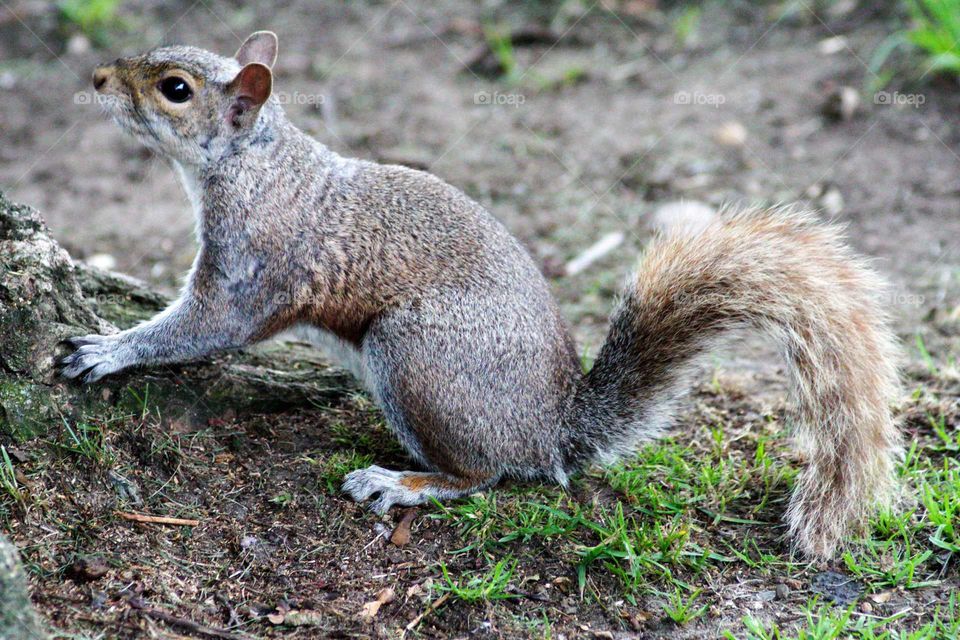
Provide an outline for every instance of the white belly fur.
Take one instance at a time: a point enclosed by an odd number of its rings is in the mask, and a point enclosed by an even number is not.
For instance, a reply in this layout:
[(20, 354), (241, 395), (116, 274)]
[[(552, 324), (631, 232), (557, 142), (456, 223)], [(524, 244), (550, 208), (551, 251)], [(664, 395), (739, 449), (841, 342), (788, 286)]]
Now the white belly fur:
[(291, 329), (290, 333), (298, 339), (309, 343), (317, 347), (336, 364), (349, 372), (371, 392), (375, 389), (375, 385), (371, 384), (370, 373), (364, 362), (362, 353), (352, 345), (329, 332), (312, 325), (300, 324)]

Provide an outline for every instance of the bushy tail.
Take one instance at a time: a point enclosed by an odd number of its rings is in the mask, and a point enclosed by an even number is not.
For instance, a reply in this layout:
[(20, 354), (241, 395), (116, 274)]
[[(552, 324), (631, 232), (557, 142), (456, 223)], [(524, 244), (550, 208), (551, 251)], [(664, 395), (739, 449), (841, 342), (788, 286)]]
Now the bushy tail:
[(810, 557), (829, 558), (851, 528), (860, 526), (873, 508), (890, 497), (901, 441), (889, 407), (898, 396), (898, 346), (880, 301), (886, 286), (870, 268), (846, 246), (837, 227), (818, 223), (813, 215), (786, 208), (724, 213), (699, 233), (675, 233), (654, 241), (646, 252), (635, 279), (612, 318), (610, 332), (594, 366), (579, 385), (568, 418), (571, 466), (610, 459), (633, 449), (638, 442), (656, 435), (670, 419), (676, 399), (685, 393), (700, 357), (744, 327), (762, 330), (777, 340), (789, 365), (795, 407), (792, 423), (807, 464), (798, 481), (786, 518), (797, 546)]

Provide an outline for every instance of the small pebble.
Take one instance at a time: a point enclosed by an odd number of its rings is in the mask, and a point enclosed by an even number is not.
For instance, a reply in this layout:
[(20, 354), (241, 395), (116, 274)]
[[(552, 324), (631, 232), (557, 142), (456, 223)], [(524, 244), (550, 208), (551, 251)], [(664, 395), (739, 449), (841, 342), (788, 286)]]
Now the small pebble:
[(848, 49), (848, 40), (843, 36), (833, 36), (820, 41), (817, 46), (818, 52), (823, 55), (827, 56), (836, 54)]
[(91, 48), (91, 42), (84, 34), (74, 34), (67, 42), (66, 47), (67, 53), (73, 56), (77, 56), (87, 53)]
[(714, 131), (713, 137), (716, 142), (722, 146), (731, 147), (742, 147), (746, 142), (748, 133), (744, 125), (736, 121), (731, 121), (723, 124)]
[(842, 195), (838, 189), (834, 187), (827, 190), (820, 199), (820, 206), (829, 216), (834, 217), (838, 215), (842, 212), (844, 204), (844, 200)]

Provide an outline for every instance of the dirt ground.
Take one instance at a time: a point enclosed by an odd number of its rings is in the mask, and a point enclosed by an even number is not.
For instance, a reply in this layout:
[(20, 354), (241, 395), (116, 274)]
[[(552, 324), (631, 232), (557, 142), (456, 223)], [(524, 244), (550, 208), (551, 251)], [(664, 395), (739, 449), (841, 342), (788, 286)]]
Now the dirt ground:
[[(249, 31), (268, 27), (281, 37), (276, 86), (293, 121), (342, 154), (424, 166), (489, 207), (528, 246), (548, 277), (585, 351), (597, 350), (616, 291), (650, 234), (655, 210), (680, 198), (710, 204), (803, 201), (848, 226), (850, 239), (894, 284), (886, 299), (908, 353), (909, 386), (925, 388), (926, 404), (906, 410), (909, 435), (928, 442), (925, 411), (938, 406), (948, 429), (958, 429), (955, 360), (960, 352), (960, 96), (955, 82), (931, 79), (915, 86), (895, 81), (886, 91), (924, 97), (920, 106), (875, 98), (869, 60), (897, 19), (886, 11), (787, 3), (705, 3), (693, 34), (680, 44), (676, 25), (684, 7), (650, 2), (311, 2), (300, 0), (246, 5), (220, 0), (126, 1), (119, 10), (124, 25), (99, 49), (63, 30), (44, 3), (0, 2), (0, 189), (42, 211), (57, 238), (75, 257), (94, 260), (173, 293), (195, 250), (192, 215), (171, 170), (105, 120), (88, 98), (93, 64), (164, 43), (183, 42), (231, 54)], [(103, 456), (75, 456), (43, 441), (19, 446), (35, 506), (9, 511), (3, 520), (32, 570), (38, 607), (67, 638), (207, 637), (183, 619), (245, 637), (658, 637), (751, 637), (742, 620), (747, 614), (786, 626), (802, 622), (816, 576), (845, 566), (818, 567), (792, 562), (779, 523), (788, 489), (777, 485), (760, 512), (741, 499), (723, 520), (699, 511), (691, 523), (701, 548), (723, 549), (723, 540), (752, 538), (769, 562), (721, 561), (695, 571), (681, 562), (671, 577), (700, 590), (707, 612), (684, 627), (665, 619), (666, 588), (626, 590), (615, 572), (597, 562), (577, 585), (582, 547), (548, 536), (478, 547), (469, 522), (429, 506), (415, 512), (410, 543), (398, 546), (386, 541), (402, 514), (376, 518), (338, 494), (335, 464), (345, 448), (389, 467), (407, 464), (369, 400), (359, 393), (340, 404), (259, 416), (224, 416), (200, 425), (176, 416), (137, 415), (103, 430)], [(712, 385), (708, 371), (673, 443), (708, 452), (712, 424), (726, 424), (725, 456), (753, 456), (757, 425), (776, 425), (782, 412), (783, 370), (762, 344), (718, 356)], [(513, 78), (496, 78), (474, 64), (484, 24), (551, 26), (561, 39), (517, 47)], [(509, 487), (503, 493), (503, 509), (530, 502), (612, 509), (619, 495), (601, 471), (581, 480), (568, 495), (549, 488)], [(925, 572), (940, 575), (925, 588), (895, 589), (874, 613), (906, 612), (897, 624), (919, 624), (960, 582), (950, 558)], [(517, 560), (509, 599), (448, 598), (436, 606), (448, 573), (468, 576), (509, 555)], [(115, 517), (121, 487), (137, 486), (139, 510), (198, 519), (194, 528), (136, 524)], [(563, 265), (612, 231), (625, 233), (625, 242), (582, 273), (568, 277)], [(854, 88), (862, 100), (850, 117), (834, 117), (825, 105), (842, 86)], [(367, 622), (360, 611), (385, 588), (397, 595)], [(144, 614), (143, 607), (159, 608), (182, 622)], [(778, 445), (781, 465), (796, 462)]]

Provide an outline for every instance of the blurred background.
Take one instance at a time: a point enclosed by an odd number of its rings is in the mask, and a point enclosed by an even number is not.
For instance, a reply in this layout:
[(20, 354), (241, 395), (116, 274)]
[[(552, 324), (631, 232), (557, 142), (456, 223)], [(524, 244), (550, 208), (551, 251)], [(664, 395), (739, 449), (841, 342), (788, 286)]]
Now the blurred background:
[(317, 2), (302, 0), (273, 2), (114, 0), (0, 0), (0, 190), (41, 210), (57, 238), (75, 257), (143, 279), (169, 293), (175, 291), (195, 252), (192, 214), (171, 169), (107, 121), (91, 98), (89, 78), (95, 63), (164, 44), (185, 43), (231, 55), (250, 31), (269, 28), (281, 37), (275, 87), (294, 122), (340, 153), (429, 169), (487, 206), (525, 243), (547, 274), (579, 336), (590, 347), (598, 346), (612, 299), (652, 230), (680, 217), (705, 218), (723, 204), (802, 202), (847, 225), (857, 248), (873, 257), (895, 285), (885, 299), (903, 337), (942, 362), (956, 354), (960, 281), (960, 135), (957, 131), (960, 0), (872, 1), (847, 0), (711, 1), (630, 0)]

